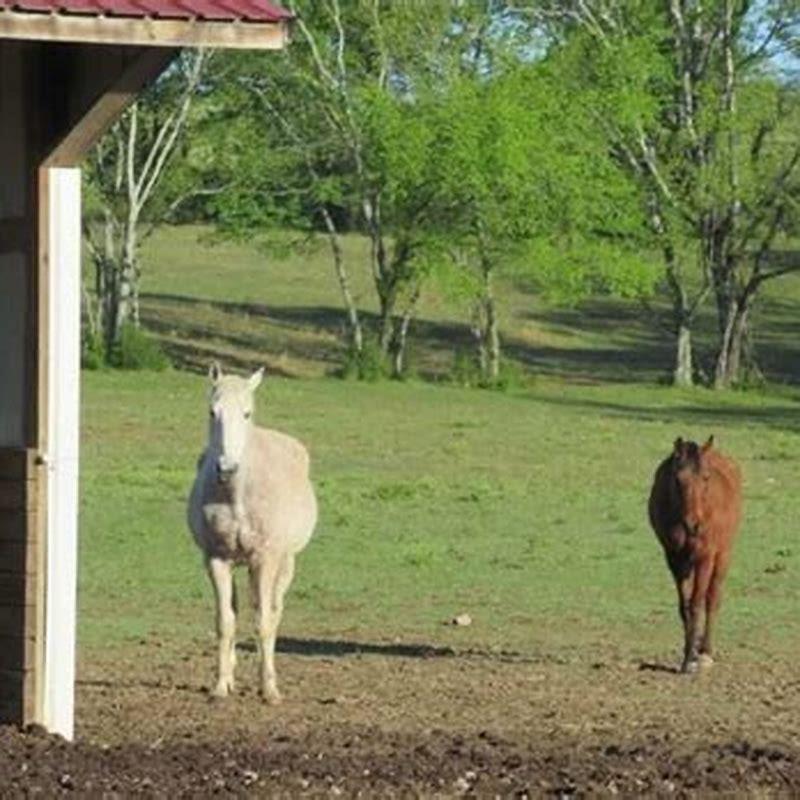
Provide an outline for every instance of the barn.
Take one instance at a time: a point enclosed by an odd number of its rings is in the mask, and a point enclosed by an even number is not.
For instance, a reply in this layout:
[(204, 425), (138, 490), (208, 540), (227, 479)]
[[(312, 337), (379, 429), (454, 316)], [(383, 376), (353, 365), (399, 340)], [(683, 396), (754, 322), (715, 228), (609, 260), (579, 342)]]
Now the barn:
[(68, 738), (73, 738), (78, 486), (80, 311), (80, 162), (92, 145), (140, 91), (159, 76), (182, 47), (279, 49), (287, 43), (291, 15), (268, 0), (0, 0), (0, 721), (41, 725)]

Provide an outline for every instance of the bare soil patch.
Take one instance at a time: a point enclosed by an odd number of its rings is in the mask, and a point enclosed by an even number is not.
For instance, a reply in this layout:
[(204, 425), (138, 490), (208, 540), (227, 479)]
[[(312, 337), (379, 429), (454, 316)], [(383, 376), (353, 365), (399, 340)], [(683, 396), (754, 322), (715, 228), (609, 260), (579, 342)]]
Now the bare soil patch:
[(670, 665), (481, 653), (454, 653), (446, 649), (402, 647), (395, 650), (343, 648), (340, 656), (303, 656), (296, 645), (278, 659), (286, 702), (279, 707), (262, 706), (254, 692), (255, 656), (245, 648), (240, 654), (240, 689), (228, 702), (210, 703), (206, 687), (212, 665), (211, 651), (183, 660), (147, 642), (126, 658), (113, 654), (81, 666), (78, 688), (78, 736), (74, 745), (36, 731), (0, 728), (0, 787), (2, 796), (71, 793), (105, 795), (193, 796), (211, 794), (364, 796), (557, 795), (628, 792), (684, 796), (723, 792), (781, 794), (800, 792), (800, 677), (787, 660), (756, 669), (742, 662), (718, 664), (710, 673), (690, 678), (673, 673)]

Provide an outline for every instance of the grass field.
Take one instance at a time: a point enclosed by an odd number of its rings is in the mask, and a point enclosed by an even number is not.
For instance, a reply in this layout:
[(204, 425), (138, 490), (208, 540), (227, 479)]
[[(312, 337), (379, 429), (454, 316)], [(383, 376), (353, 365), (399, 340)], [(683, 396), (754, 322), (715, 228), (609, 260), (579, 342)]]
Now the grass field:
[[(378, 638), (555, 652), (577, 658), (598, 648), (634, 659), (668, 655), (677, 645), (677, 625), (670, 579), (646, 521), (645, 504), (653, 469), (678, 433), (699, 438), (713, 432), (723, 447), (740, 459), (746, 476), (746, 516), (720, 633), (726, 649), (740, 650), (743, 658), (759, 658), (759, 649), (792, 648), (800, 638), (800, 554), (792, 521), (800, 515), (800, 499), (793, 490), (798, 448), (798, 410), (795, 398), (736, 395), (722, 398), (706, 391), (680, 393), (648, 387), (569, 387), (551, 382), (523, 392), (504, 394), (418, 384), (357, 385), (335, 380), (294, 381), (275, 378), (262, 387), (259, 419), (297, 435), (311, 446), (322, 515), (315, 542), (302, 557), (286, 618), (286, 632), (370, 640)], [(86, 648), (154, 636), (165, 640), (208, 635), (211, 621), (206, 580), (184, 524), (185, 499), (205, 429), (204, 379), (176, 372), (164, 374), (88, 374), (84, 386), (84, 454), (82, 522), (81, 633)], [(469, 629), (448, 629), (440, 623), (464, 610), (476, 620)]]
[[(558, 730), (565, 735), (583, 714), (603, 716), (610, 700), (593, 668), (606, 665), (641, 718), (611, 722), (617, 740), (631, 735), (657, 712), (647, 704), (657, 696), (662, 730), (686, 731), (677, 718), (686, 711), (713, 738), (715, 720), (762, 719), (754, 704), (785, 693), (800, 652), (800, 558), (796, 522), (800, 517), (800, 496), (795, 489), (800, 445), (800, 393), (790, 385), (772, 391), (720, 394), (706, 390), (674, 391), (655, 382), (668, 360), (634, 307), (599, 300), (567, 313), (549, 310), (512, 287), (507, 336), (534, 377), (522, 387), (501, 394), (420, 380), (364, 385), (323, 376), (342, 354), (331, 320), (337, 299), (323, 259), (272, 266), (240, 248), (204, 249), (195, 243), (196, 231), (182, 230), (159, 237), (147, 254), (146, 317), (186, 366), (213, 354), (241, 368), (263, 358), (301, 380), (274, 374), (260, 389), (257, 420), (294, 434), (309, 445), (321, 511), (316, 537), (301, 558), (287, 604), (279, 669), (292, 694), (320, 696), (319, 676), (297, 665), (302, 656), (313, 658), (329, 692), (347, 692), (347, 674), (325, 668), (329, 660), (372, 651), (378, 661), (361, 664), (363, 683), (375, 680), (390, 658), (432, 653), (473, 654), (514, 662), (555, 665), (546, 702), (558, 706)], [(213, 663), (212, 596), (184, 520), (186, 497), (206, 431), (205, 378), (191, 371), (160, 373), (84, 372), (79, 635), (81, 674), (89, 687), (116, 662), (140, 676), (153, 673), (173, 687), (183, 680), (209, 682)], [(676, 664), (681, 638), (671, 580), (645, 515), (652, 472), (678, 434), (698, 439), (710, 434), (741, 463), (745, 477), (745, 516), (716, 636), (722, 668), (709, 705), (686, 700), (660, 678), (637, 677), (642, 666)], [(788, 333), (799, 308), (789, 294), (765, 304), (764, 345), (777, 336), (777, 348), (763, 354), (791, 384), (797, 340)], [(446, 337), (418, 345), (422, 362), (443, 364), (460, 340), (455, 311), (443, 300), (431, 299), (422, 330), (447, 329)], [(86, 733), (100, 738), (121, 724), (114, 711), (88, 696)], [(511, 673), (493, 674), (504, 717), (511, 720), (520, 689)], [(800, 747), (789, 705), (786, 724), (769, 733)], [(435, 680), (472, 681), (469, 660)], [(753, 690), (736, 682), (757, 680), (767, 665), (780, 665)], [(474, 620), (467, 628), (443, 624), (464, 611)], [(373, 698), (390, 704), (388, 693), (372, 686)], [(431, 677), (407, 667), (422, 687)], [(305, 721), (324, 712), (302, 706)], [(242, 636), (251, 638), (252, 620), (246, 621)], [(410, 712), (406, 704), (388, 726)]]

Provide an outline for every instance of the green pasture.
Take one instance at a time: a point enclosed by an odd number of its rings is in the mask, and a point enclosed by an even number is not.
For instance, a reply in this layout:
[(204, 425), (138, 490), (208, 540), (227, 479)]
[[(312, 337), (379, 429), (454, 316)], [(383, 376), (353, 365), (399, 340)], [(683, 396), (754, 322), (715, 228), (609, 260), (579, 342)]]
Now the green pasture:
[[(321, 512), (316, 536), (300, 560), (281, 632), (295, 638), (327, 638), (356, 643), (395, 642), (506, 650), (558, 659), (612, 658), (642, 660), (677, 656), (679, 631), (672, 583), (645, 514), (652, 472), (677, 435), (704, 439), (709, 433), (741, 462), (745, 476), (745, 516), (719, 628), (719, 646), (739, 659), (754, 660), (800, 648), (800, 556), (797, 469), (800, 452), (800, 396), (790, 386), (772, 391), (720, 394), (701, 389), (678, 392), (657, 384), (664, 354), (635, 307), (600, 300), (560, 313), (508, 285), (507, 337), (530, 377), (505, 394), (416, 379), (403, 383), (362, 384), (321, 376), (340, 353), (333, 331), (316, 328), (309, 308), (337, 313), (336, 289), (322, 255), (277, 263), (243, 247), (199, 245), (195, 228), (160, 235), (146, 253), (146, 313), (168, 345), (181, 339), (198, 364), (210, 353), (240, 366), (284, 356), (285, 365), (306, 364), (304, 380), (272, 375), (259, 392), (258, 421), (294, 434), (309, 445)], [(205, 377), (174, 369), (165, 373), (84, 372), (83, 386), (80, 588), (80, 644), (85, 658), (102, 649), (153, 643), (183, 651), (213, 639), (211, 592), (184, 520), (187, 494), (205, 434)], [(459, 340), (457, 311), (446, 299), (433, 297), (424, 309), (422, 331), (450, 327), (456, 344), (423, 339), (418, 347), (451, 355)], [(797, 308), (789, 296), (766, 305), (765, 335), (781, 340), (770, 358), (787, 360), (795, 341), (788, 328)], [(466, 629), (442, 624), (462, 611), (474, 619)], [(361, 242), (347, 244), (355, 262)]]

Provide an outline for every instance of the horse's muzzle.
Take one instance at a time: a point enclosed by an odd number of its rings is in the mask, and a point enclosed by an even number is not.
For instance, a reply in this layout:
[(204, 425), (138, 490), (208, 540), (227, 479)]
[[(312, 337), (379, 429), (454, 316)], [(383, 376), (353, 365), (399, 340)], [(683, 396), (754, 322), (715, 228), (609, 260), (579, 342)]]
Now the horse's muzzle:
[(236, 474), (238, 467), (223, 468), (221, 465), (217, 465), (217, 479), (220, 484), (228, 484)]
[(693, 537), (697, 537), (701, 535), (703, 531), (702, 523), (698, 522), (692, 522), (684, 519), (683, 525), (686, 532), (688, 536)]

